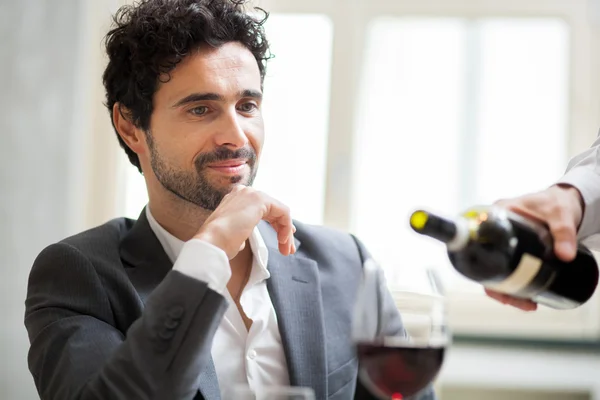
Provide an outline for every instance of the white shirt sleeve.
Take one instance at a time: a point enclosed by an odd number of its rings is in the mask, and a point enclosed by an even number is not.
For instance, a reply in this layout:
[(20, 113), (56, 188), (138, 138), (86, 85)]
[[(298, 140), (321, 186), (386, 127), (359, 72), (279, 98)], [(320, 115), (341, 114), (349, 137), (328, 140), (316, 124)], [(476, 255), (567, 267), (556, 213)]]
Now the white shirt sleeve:
[(207, 242), (197, 239), (192, 239), (185, 243), (173, 267), (173, 269), (186, 275), (207, 283), (209, 288), (222, 295), (231, 276), (231, 271), (228, 258), (225, 252), (221, 249)]
[(578, 238), (583, 239), (594, 234), (600, 233), (600, 132), (599, 135), (590, 148), (572, 158), (569, 162), (566, 173), (558, 182), (573, 186), (579, 190), (584, 201), (585, 207), (583, 218), (578, 231)]

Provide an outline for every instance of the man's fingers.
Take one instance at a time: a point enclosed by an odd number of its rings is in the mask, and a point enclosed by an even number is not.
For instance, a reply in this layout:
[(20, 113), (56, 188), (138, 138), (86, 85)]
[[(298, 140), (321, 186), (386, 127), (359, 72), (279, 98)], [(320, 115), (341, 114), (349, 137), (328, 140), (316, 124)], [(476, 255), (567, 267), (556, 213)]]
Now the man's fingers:
[(542, 223), (546, 224), (551, 234), (555, 253), (557, 257), (564, 261), (569, 261), (573, 260), (576, 254), (577, 230), (572, 217), (567, 213), (562, 205), (552, 202), (547, 195), (537, 194), (513, 200), (504, 200), (496, 203), (500, 206), (506, 208), (536, 222)]
[(576, 254), (577, 230), (571, 219), (560, 209), (553, 208), (540, 211), (537, 209), (527, 208), (520, 206), (515, 206), (510, 209), (526, 217), (535, 221), (542, 222), (546, 224), (551, 234), (555, 253), (557, 257), (565, 261), (571, 261)]
[(506, 304), (508, 303), (509, 296), (501, 293), (490, 290), (486, 288), (485, 291), (488, 296), (501, 303)]
[(272, 226), (276, 230), (277, 234), (278, 242), (284, 244), (288, 243), (293, 240), (293, 225), (291, 221), (291, 217), (287, 216), (282, 216), (278, 217), (270, 217), (265, 218)]
[(567, 262), (573, 260), (576, 255), (576, 228), (567, 222), (569, 221), (561, 220), (559, 221), (550, 221), (549, 225), (551, 233), (554, 239), (554, 250), (557, 257)]
[[(280, 251), (280, 253), (287, 256), (288, 255), (294, 254), (296, 252), (295, 241), (293, 235), (294, 234), (290, 231), (289, 235), (287, 236), (286, 237), (283, 241), (278, 239), (278, 247)], [(277, 230), (278, 228), (276, 228), (274, 224), (273, 227)], [(281, 231), (281, 227), (279, 231), (277, 232)], [(278, 232), (278, 237), (279, 237), (279, 233)]]
[(295, 250), (294, 238), (295, 228), (292, 221), (290, 210), (287, 206), (282, 203), (267, 196), (266, 198), (267, 204), (267, 211), (263, 218), (264, 219), (269, 222), (276, 231), (279, 244), (279, 249), (282, 254), (287, 255), (293, 254)]
[(530, 204), (525, 203), (523, 206), (517, 205), (510, 209), (535, 221), (541, 222), (546, 224), (551, 234), (555, 253), (557, 257), (565, 261), (571, 261), (576, 256), (577, 229), (571, 217), (566, 213), (564, 209), (557, 205), (552, 207)]
[(557, 257), (562, 260), (566, 262), (570, 262), (575, 258), (577, 251), (576, 246), (570, 241), (556, 241), (554, 250)]
[(499, 302), (503, 304), (507, 304), (520, 309), (524, 311), (533, 311), (537, 309), (537, 304), (529, 300), (516, 298), (505, 294), (496, 292), (488, 289), (485, 289), (486, 294), (490, 297)]
[(507, 304), (520, 309), (524, 311), (535, 311), (537, 308), (537, 304), (528, 300), (518, 299), (514, 298), (510, 298)]
[(569, 214), (567, 206), (559, 203), (554, 203), (554, 206), (550, 207), (548, 217), (548, 225), (554, 241), (554, 250), (556, 255), (561, 259), (565, 261), (570, 261), (574, 259), (577, 251), (577, 227), (572, 215)]
[(287, 255), (294, 254), (296, 249), (295, 246), (295, 240), (293, 234), (293, 229), (289, 229), (287, 226), (283, 226), (279, 224), (275, 223), (271, 225), (277, 231), (279, 247), (281, 254)]

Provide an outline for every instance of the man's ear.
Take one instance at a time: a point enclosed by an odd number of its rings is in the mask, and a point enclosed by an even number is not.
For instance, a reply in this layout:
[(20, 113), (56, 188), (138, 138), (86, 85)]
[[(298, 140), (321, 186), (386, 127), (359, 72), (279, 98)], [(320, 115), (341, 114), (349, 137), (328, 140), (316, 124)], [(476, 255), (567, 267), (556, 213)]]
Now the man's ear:
[(144, 132), (132, 122), (131, 113), (123, 106), (117, 102), (113, 105), (112, 116), (114, 125), (119, 135), (128, 147), (134, 152), (139, 155), (145, 152), (145, 141)]

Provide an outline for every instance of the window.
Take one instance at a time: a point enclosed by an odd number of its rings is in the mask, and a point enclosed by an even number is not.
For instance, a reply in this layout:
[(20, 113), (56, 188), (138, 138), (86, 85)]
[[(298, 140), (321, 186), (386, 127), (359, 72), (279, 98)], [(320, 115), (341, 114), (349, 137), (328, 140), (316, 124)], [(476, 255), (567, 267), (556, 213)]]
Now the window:
[(473, 124), (476, 128), (471, 136), (476, 144), (476, 159), (474, 163), (476, 169), (474, 201), (489, 203), (503, 196), (514, 196), (552, 184), (562, 174), (567, 161), (569, 93), (569, 28), (563, 20), (555, 18), (534, 19), (524, 18), (520, 19), (490, 19), (482, 21), (473, 34), (480, 36), (479, 55), (479, 90), (471, 100), (471, 104), (479, 103), (474, 112), (477, 119)]
[(443, 266), (450, 287), (459, 282), (462, 290), (482, 290), (452, 272), (443, 246), (417, 235), (408, 228), (408, 215), (417, 208), (424, 207), (449, 215), (474, 204), (488, 204), (503, 196), (517, 195), (549, 185), (560, 176), (566, 162), (568, 87), (568, 28), (562, 20), (554, 18), (535, 19), (381, 18), (373, 21), (368, 32), (366, 66), (364, 73), (355, 161), (353, 229), (381, 261), (391, 281), (400, 269), (416, 270), (428, 266)]
[[(398, 19), (384, 18), (373, 21), (368, 33), (366, 63), (360, 99), (357, 144), (355, 148), (355, 164), (352, 228), (383, 266), (390, 281), (397, 281), (397, 272), (438, 264), (444, 260), (443, 249), (408, 230), (408, 217), (411, 211), (424, 205), (447, 211), (456, 210), (459, 198), (461, 134), (464, 97), (465, 31), (460, 21), (453, 19)], [(435, 254), (430, 251), (434, 246), (438, 250)], [(414, 282), (401, 282), (410, 285)]]
[(269, 61), (264, 86), (263, 114), (265, 122), (265, 143), (258, 173), (254, 186), (283, 202), (292, 209), (293, 217), (306, 223), (323, 224), (328, 117), (331, 58), (331, 45), (333, 34), (333, 27), (330, 19), (323, 15), (301, 14), (271, 14), (265, 26), (274, 58)]

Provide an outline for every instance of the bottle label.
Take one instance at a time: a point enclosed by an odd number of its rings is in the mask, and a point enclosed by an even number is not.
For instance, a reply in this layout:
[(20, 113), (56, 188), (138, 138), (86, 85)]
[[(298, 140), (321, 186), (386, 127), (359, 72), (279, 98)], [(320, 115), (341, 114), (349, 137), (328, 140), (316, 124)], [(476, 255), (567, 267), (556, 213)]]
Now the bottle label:
[(485, 283), (484, 286), (492, 290), (503, 293), (513, 295), (518, 295), (524, 291), (533, 281), (541, 270), (543, 262), (541, 259), (532, 255), (525, 253), (521, 258), (520, 262), (516, 269), (504, 280), (500, 282), (495, 282)]

